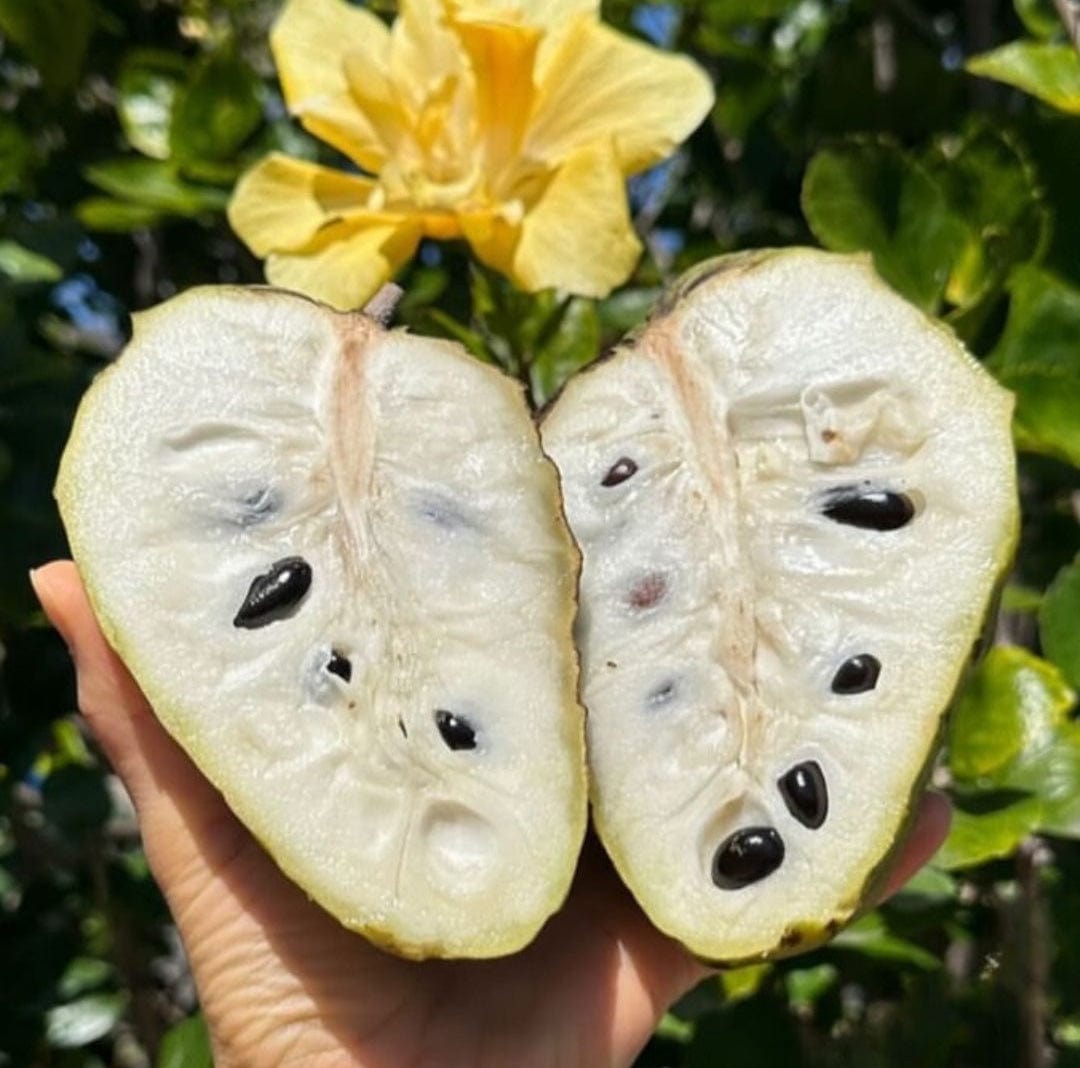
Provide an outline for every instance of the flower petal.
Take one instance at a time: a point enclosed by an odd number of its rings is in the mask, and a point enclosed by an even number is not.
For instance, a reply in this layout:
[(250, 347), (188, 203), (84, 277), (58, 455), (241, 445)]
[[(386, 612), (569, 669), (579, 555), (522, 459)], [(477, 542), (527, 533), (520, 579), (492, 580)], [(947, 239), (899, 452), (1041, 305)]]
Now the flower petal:
[(540, 82), (534, 114), (523, 150), (531, 157), (554, 164), (592, 140), (612, 138), (623, 174), (632, 174), (664, 158), (695, 129), (712, 105), (713, 93), (707, 74), (694, 62), (632, 40), (603, 25), (579, 16), (559, 47), (545, 61), (538, 73)]
[(612, 144), (599, 141), (574, 153), (557, 171), (537, 203), (524, 218), (510, 276), (527, 291), (556, 287), (581, 295), (603, 297), (630, 275), (642, 250), (631, 225), (626, 198), (625, 182)]
[(362, 307), (415, 251), (420, 239), (420, 230), (414, 222), (397, 217), (368, 214), (328, 226), (309, 247), (301, 252), (270, 255), (265, 266), (267, 278), (273, 284), (300, 292), (343, 310), (354, 310)]
[(237, 184), (228, 208), (228, 219), (233, 229), (257, 256), (264, 256), (271, 252), (295, 249), (306, 244), (327, 224), (368, 204), (376, 184), (370, 179), (349, 174), (275, 153), (263, 159), (244, 175)]
[(495, 20), (480, 21), (454, 17), (453, 24), (468, 54), (474, 74), (475, 94), (475, 114), (489, 166), (507, 163), (516, 155), (533, 100), (533, 66), (542, 31), (536, 27)]
[(347, 59), (385, 78), (389, 53), (390, 31), (374, 14), (340, 0), (289, 0), (271, 32), (271, 46), (285, 96), (290, 109), (310, 132), (335, 147), (367, 169), (375, 172), (388, 153), (375, 128), (350, 94), (345, 73)]

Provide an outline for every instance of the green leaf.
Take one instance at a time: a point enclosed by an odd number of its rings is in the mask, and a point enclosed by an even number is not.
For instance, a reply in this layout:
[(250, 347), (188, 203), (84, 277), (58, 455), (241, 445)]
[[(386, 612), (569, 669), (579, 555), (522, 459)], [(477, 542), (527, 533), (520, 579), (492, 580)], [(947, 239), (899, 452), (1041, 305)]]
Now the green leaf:
[(955, 806), (948, 838), (933, 858), (934, 865), (949, 870), (966, 868), (1011, 855), (1022, 840), (1038, 828), (1042, 807), (1038, 797), (1022, 797), (991, 812), (973, 813)]
[(85, 1046), (110, 1034), (121, 1017), (126, 1006), (126, 996), (121, 993), (96, 993), (50, 1009), (46, 1015), (46, 1035), (49, 1045), (55, 1048), (75, 1048)]
[(735, 1002), (754, 996), (773, 969), (771, 963), (758, 963), (721, 971), (718, 977), (725, 1001)]
[(809, 968), (797, 968), (787, 972), (783, 979), (790, 1006), (797, 1011), (811, 1009), (816, 1002), (835, 985), (840, 972), (833, 964), (823, 963)]
[(87, 167), (84, 172), (87, 179), (104, 192), (121, 200), (146, 208), (177, 215), (191, 217), (210, 212), (223, 211), (229, 195), (223, 190), (186, 183), (169, 164), (153, 160), (133, 158), (121, 158)]
[(57, 991), (62, 1001), (68, 1001), (99, 988), (112, 979), (114, 972), (113, 966), (105, 960), (89, 957), (76, 957), (70, 961), (59, 981)]
[(155, 1064), (157, 1068), (212, 1068), (212, 1056), (209, 1036), (202, 1014), (197, 1013), (171, 1027), (162, 1040)]
[(1080, 557), (1061, 569), (1044, 596), (1039, 612), (1039, 629), (1042, 648), (1047, 657), (1056, 664), (1070, 685), (1080, 691)]
[(171, 153), (170, 142), (173, 108), (186, 67), (182, 58), (172, 53), (141, 50), (128, 55), (118, 77), (117, 89), (119, 96), (117, 107), (122, 127), (129, 142), (136, 150), (153, 159), (166, 161)]
[(534, 403), (539, 408), (554, 396), (570, 376), (597, 357), (600, 343), (600, 325), (594, 302), (583, 298), (573, 298), (568, 301), (556, 327), (533, 358), (530, 367), (530, 376)]
[(40, 0), (36, 3), (25, 0), (0, 0), (0, 31), (20, 48), (37, 68), (47, 90), (56, 95), (72, 86), (80, 74), (94, 22), (94, 10), (88, 0)]
[(1033, 265), (1028, 265), (1015, 270), (1009, 283), (1010, 299), (1009, 314), (1002, 337), (986, 362), (1003, 384), (1016, 394), (1017, 405), (1014, 417), (1014, 432), (1019, 448), (1049, 455), (1080, 466), (1080, 352), (1076, 340), (1080, 335), (1080, 290)]
[(0, 115), (0, 194), (6, 194), (14, 191), (20, 186), (29, 167), (33, 155), (31, 141), (23, 132), (19, 125), (7, 116)]
[(969, 233), (962, 252), (953, 266), (945, 294), (951, 304), (964, 308), (999, 293), (1012, 267), (1037, 257), (1049, 238), (1050, 224), (1032, 165), (1012, 137), (980, 123), (962, 138), (942, 139), (925, 161), (944, 192), (951, 212), (965, 223)]
[(92, 230), (115, 233), (126, 233), (154, 226), (162, 221), (166, 213), (158, 209), (108, 197), (93, 197), (81, 201), (76, 207), (76, 216), (83, 225)]
[(1010, 583), (1003, 589), (1000, 607), (1002, 612), (1023, 613), (1037, 612), (1041, 605), (1044, 595), (1037, 589), (1015, 583)]
[(1053, 0), (1014, 0), (1014, 9), (1029, 33), (1036, 37), (1049, 38), (1058, 35), (1062, 30), (1062, 22), (1054, 6)]
[(953, 709), (949, 729), (949, 768), (958, 780), (987, 780), (997, 786), (1015, 785), (1007, 775), (1012, 764), (1025, 755), (1029, 756), (1052, 742), (1065, 722), (1074, 696), (1055, 667), (1024, 649), (1010, 646), (998, 646), (991, 650), (970, 676), (968, 683)]
[(948, 753), (950, 770), (957, 779), (979, 779), (1003, 768), (1020, 753), (1024, 743), (1025, 727), (1021, 699), (1014, 684), (1017, 676), (1015, 656), (1024, 656), (1021, 650), (999, 647), (992, 650), (971, 675), (952, 711), (948, 731)]
[(247, 64), (229, 52), (222, 52), (205, 58), (195, 69), (190, 80), (177, 97), (171, 132), (171, 148), (180, 161), (220, 161), (230, 157), (258, 126), (262, 116), (260, 97), (261, 84)]
[(830, 944), (834, 948), (853, 951), (874, 959), (911, 965), (926, 970), (933, 970), (941, 967), (941, 962), (931, 953), (916, 944), (891, 933), (880, 913), (876, 911), (867, 914), (837, 935)]
[(840, 252), (869, 251), (881, 276), (899, 292), (926, 310), (936, 310), (955, 262), (968, 240), (964, 224), (950, 212), (943, 190), (926, 169), (893, 144), (882, 140), (852, 139), (837, 147), (819, 152), (809, 163), (802, 187), (802, 208), (811, 229), (823, 246)]
[(972, 74), (1005, 83), (1020, 89), (1068, 114), (1080, 115), (1080, 54), (1069, 44), (1020, 40), (971, 58), (966, 64), (966, 69)]
[(53, 260), (32, 251), (10, 240), (0, 240), (0, 271), (13, 281), (19, 283), (57, 282), (63, 275), (63, 271)]

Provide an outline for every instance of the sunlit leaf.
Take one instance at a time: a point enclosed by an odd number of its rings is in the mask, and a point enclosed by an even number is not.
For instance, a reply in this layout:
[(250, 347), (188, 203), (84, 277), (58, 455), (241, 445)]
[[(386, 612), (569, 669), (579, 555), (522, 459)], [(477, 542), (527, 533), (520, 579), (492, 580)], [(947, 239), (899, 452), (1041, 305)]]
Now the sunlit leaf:
[(227, 193), (221, 190), (184, 181), (168, 163), (148, 159), (123, 158), (88, 166), (84, 173), (89, 181), (104, 192), (118, 199), (145, 208), (182, 216), (196, 216), (204, 213), (223, 211), (227, 200)]
[(1054, 6), (1054, 0), (1014, 0), (1014, 9), (1028, 31), (1036, 37), (1049, 38), (1060, 34), (1062, 30), (1061, 18)]
[(1024, 839), (1036, 830), (1040, 822), (1042, 807), (1038, 797), (1021, 797), (995, 810), (979, 813), (970, 813), (957, 806), (954, 810), (949, 835), (932, 860), (935, 865), (948, 870), (954, 870), (976, 866), (989, 860), (1010, 856)]
[(63, 276), (62, 268), (52, 260), (20, 245), (12, 240), (0, 240), (0, 271), (13, 281), (20, 283), (55, 282)]
[(1069, 114), (1080, 115), (1080, 53), (1070, 44), (1023, 40), (1012, 42), (997, 49), (971, 58), (965, 66), (970, 73), (1012, 85)]
[(75, 1048), (87, 1045), (109, 1035), (122, 1015), (126, 1004), (126, 996), (121, 993), (101, 993), (89, 995), (51, 1009), (46, 1015), (46, 1035), (49, 1045), (58, 1048)]
[(811, 967), (793, 969), (785, 974), (784, 982), (789, 1002), (794, 1009), (811, 1009), (815, 1002), (835, 985), (839, 977), (839, 971), (832, 963), (822, 963)]
[(128, 233), (156, 225), (165, 218), (166, 213), (158, 209), (108, 197), (92, 197), (82, 201), (76, 207), (76, 215), (80, 222), (89, 229), (103, 232), (120, 233)]
[(1047, 591), (1040, 607), (1039, 618), (1040, 637), (1044, 653), (1055, 663), (1071, 686), (1075, 689), (1080, 689), (1080, 558), (1061, 570)]
[(808, 165), (802, 188), (802, 208), (813, 233), (826, 248), (842, 252), (869, 251), (879, 272), (896, 290), (925, 309), (934, 310), (939, 304), (954, 263), (964, 248), (967, 237), (963, 223), (951, 213), (943, 191), (928, 170), (890, 142), (854, 138), (840, 146), (819, 152)]
[(170, 137), (174, 104), (185, 69), (184, 60), (175, 54), (152, 51), (137, 51), (127, 57), (118, 77), (118, 93), (117, 110), (126, 136), (133, 147), (145, 155), (158, 160), (167, 160), (170, 155)]
[(1080, 347), (1080, 290), (1039, 268), (1031, 265), (1016, 269), (1009, 286), (1011, 296), (1008, 319), (1002, 337), (987, 361), (1004, 385), (1013, 390), (1018, 399), (1013, 428), (1019, 448), (1044, 453), (1080, 466)]

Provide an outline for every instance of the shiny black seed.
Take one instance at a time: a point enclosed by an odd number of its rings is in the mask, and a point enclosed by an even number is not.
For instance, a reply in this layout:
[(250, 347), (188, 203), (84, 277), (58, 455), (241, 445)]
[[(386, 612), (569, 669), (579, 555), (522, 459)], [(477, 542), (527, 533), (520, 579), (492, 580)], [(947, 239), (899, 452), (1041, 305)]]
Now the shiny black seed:
[(620, 484), (634, 475), (638, 469), (636, 462), (628, 457), (623, 456), (616, 461), (607, 472), (600, 484), (605, 487), (612, 487)]
[(241, 628), (254, 629), (287, 617), (307, 592), (312, 582), (312, 571), (310, 565), (300, 556), (292, 556), (276, 561), (268, 571), (253, 580), (243, 603), (233, 621), (234, 625)]
[(446, 710), (439, 709), (435, 714), (435, 722), (445, 744), (452, 750), (471, 750), (476, 748), (476, 734), (474, 729), (466, 718)]
[(793, 817), (808, 828), (817, 829), (824, 823), (828, 810), (828, 796), (827, 787), (822, 770), (816, 761), (808, 761), (794, 766), (776, 782), (786, 806)]
[(911, 500), (906, 494), (864, 486), (842, 486), (831, 492), (826, 499), (823, 514), (836, 522), (860, 528), (881, 531), (891, 531), (903, 527), (914, 517), (915, 509)]
[(832, 692), (841, 695), (852, 695), (874, 690), (880, 674), (881, 665), (877, 658), (870, 654), (864, 653), (851, 657), (843, 663), (835, 673), (831, 686)]
[(735, 832), (722, 842), (715, 854), (712, 866), (712, 878), (718, 888), (728, 890), (739, 889), (760, 881), (775, 871), (782, 863), (785, 853), (784, 841), (773, 827), (748, 827)]
[(333, 650), (331, 654), (330, 658), (326, 665), (326, 670), (347, 682), (351, 681), (352, 671), (351, 663), (348, 658)]

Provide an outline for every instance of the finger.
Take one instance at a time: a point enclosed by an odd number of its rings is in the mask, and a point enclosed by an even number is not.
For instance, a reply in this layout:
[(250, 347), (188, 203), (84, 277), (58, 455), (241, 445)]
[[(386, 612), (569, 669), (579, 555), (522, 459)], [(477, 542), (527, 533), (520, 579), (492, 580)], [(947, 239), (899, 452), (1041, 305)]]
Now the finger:
[(200, 869), (214, 866), (241, 847), (246, 835), (219, 795), (162, 727), (129, 672), (107, 642), (98, 625), (74, 565), (69, 561), (56, 561), (31, 573), (31, 582), (45, 612), (70, 648), (77, 669), (79, 706), (105, 754), (124, 783), (136, 807), (147, 855), (166, 894), (182, 873), (185, 880)]
[(936, 792), (928, 792), (923, 797), (911, 831), (882, 888), (879, 899), (884, 900), (902, 888), (935, 854), (947, 836), (951, 822), (952, 812), (950, 803), (944, 795)]

